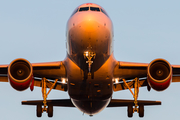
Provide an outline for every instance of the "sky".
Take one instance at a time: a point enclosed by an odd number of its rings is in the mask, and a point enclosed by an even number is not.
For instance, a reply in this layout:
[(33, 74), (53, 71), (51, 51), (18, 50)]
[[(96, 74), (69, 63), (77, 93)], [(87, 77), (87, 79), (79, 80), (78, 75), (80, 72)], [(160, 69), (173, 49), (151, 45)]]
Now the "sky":
[[(43, 0), (0, 0), (0, 64), (8, 64), (13, 60), (17, 58), (24, 58), (28, 60), (32, 63), (42, 62), (61, 61), (66, 57), (65, 37), (66, 29), (66, 24), (74, 9), (78, 6), (84, 3), (95, 3), (101, 5), (108, 13), (114, 25), (114, 55), (117, 60), (122, 61), (137, 62), (148, 63), (157, 58), (163, 58), (167, 60), (172, 64), (180, 64), (180, 6), (180, 0), (119, 0)], [(43, 113), (42, 118), (36, 118), (36, 106), (22, 106), (20, 101), (27, 100), (35, 100), (42, 99), (41, 88), (35, 88), (33, 92), (28, 89), (22, 92), (17, 91), (12, 88), (9, 83), (0, 83), (0, 119), (3, 120), (35, 120), (39, 119), (47, 120), (51, 119), (56, 120), (60, 119), (67, 120), (75, 119), (82, 120), (97, 120), (101, 119), (106, 120), (112, 119), (125, 120), (131, 119), (135, 120), (139, 120), (138, 114), (134, 112), (134, 118), (127, 118), (127, 107), (117, 108), (107, 108), (92, 117), (85, 115), (76, 108), (54, 107), (54, 118), (48, 118), (46, 113)], [(152, 89), (149, 93), (146, 88), (140, 88), (139, 96), (139, 100), (155, 100), (162, 101), (162, 106), (157, 106), (145, 107), (145, 115), (143, 120), (158, 120), (156, 119), (168, 120), (172, 119), (177, 120), (179, 119), (180, 97), (180, 91), (179, 87), (180, 83), (172, 83), (166, 91), (158, 92)], [(53, 90), (48, 97), (50, 99), (62, 99), (69, 98), (67, 92), (64, 92)], [(113, 98), (118, 99), (133, 99), (131, 93), (127, 90), (123, 91), (113, 93)]]

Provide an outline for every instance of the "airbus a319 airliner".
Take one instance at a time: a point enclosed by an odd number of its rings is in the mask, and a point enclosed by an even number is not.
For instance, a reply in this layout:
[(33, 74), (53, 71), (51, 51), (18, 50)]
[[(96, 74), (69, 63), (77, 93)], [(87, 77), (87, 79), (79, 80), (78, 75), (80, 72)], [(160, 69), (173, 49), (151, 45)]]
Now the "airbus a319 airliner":
[[(0, 65), (0, 82), (9, 82), (12, 87), (16, 90), (21, 91), (25, 90), (29, 88), (33, 91), (34, 86), (42, 87), (43, 100), (26, 101), (22, 101), (22, 105), (33, 105), (37, 106), (37, 117), (41, 117), (43, 112), (47, 112), (49, 117), (53, 117), (53, 106), (70, 107), (76, 107), (81, 111), (91, 116), (98, 113), (107, 107), (127, 107), (128, 111), (128, 117), (132, 117), (134, 112), (138, 113), (140, 118), (144, 116), (144, 106), (151, 105), (161, 105), (161, 101), (154, 101), (138, 100), (139, 87), (146, 87), (149, 92), (151, 88), (157, 91), (161, 91), (167, 89), (171, 82), (180, 82), (180, 65), (172, 65), (167, 61), (163, 59), (156, 59), (149, 63), (138, 63), (117, 61), (113, 55), (113, 37), (114, 35), (112, 22), (105, 10), (99, 5), (92, 3), (87, 3), (81, 5), (75, 9), (73, 13), (70, 17), (67, 24), (67, 32), (66, 30), (67, 39), (66, 43), (67, 53), (65, 60), (56, 62), (38, 63), (31, 63), (27, 60), (22, 58), (15, 59), (8, 65)], [(66, 99), (50, 100), (46, 98), (52, 89), (63, 91), (67, 91), (71, 99)], [(112, 99), (113, 92), (118, 91), (125, 90), (129, 89), (133, 96), (134, 100), (118, 99)]]

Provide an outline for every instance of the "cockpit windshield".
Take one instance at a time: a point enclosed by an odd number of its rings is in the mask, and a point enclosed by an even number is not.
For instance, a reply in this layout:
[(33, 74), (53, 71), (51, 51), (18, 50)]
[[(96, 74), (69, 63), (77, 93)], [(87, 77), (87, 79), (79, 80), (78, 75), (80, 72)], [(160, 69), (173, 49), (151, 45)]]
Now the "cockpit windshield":
[(88, 11), (89, 9), (89, 7), (81, 7), (79, 10), (79, 12), (84, 11)]
[(97, 7), (79, 7), (81, 8), (77, 8), (73, 13), (71, 16), (72, 16), (76, 13), (78, 12), (89, 11), (90, 10), (91, 11), (95, 11), (104, 13), (107, 17), (109, 17), (107, 13), (101, 8)]
[(93, 11), (99, 11), (100, 13), (100, 9), (97, 7), (90, 7), (90, 10)]

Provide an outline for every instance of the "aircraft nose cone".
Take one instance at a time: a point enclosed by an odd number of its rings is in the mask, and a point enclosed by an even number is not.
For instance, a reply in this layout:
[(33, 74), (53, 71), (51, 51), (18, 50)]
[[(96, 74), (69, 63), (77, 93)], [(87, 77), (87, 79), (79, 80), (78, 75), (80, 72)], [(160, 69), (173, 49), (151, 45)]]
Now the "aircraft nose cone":
[(99, 25), (99, 23), (95, 16), (92, 15), (92, 14), (88, 14), (84, 16), (83, 15), (82, 21), (79, 26), (80, 28), (81, 26), (82, 30), (84, 30), (86, 32), (94, 32), (98, 29)]

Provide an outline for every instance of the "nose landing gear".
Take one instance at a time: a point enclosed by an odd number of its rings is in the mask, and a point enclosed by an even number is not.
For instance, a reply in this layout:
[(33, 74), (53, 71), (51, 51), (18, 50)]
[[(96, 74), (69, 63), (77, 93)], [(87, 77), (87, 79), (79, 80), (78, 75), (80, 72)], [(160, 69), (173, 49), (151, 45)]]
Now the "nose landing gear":
[(84, 59), (88, 58), (86, 59), (89, 59), (85, 62), (88, 63), (88, 76), (91, 76), (91, 68), (92, 62), (93, 64), (92, 58), (95, 59), (96, 53), (89, 51), (85, 51), (84, 54)]

